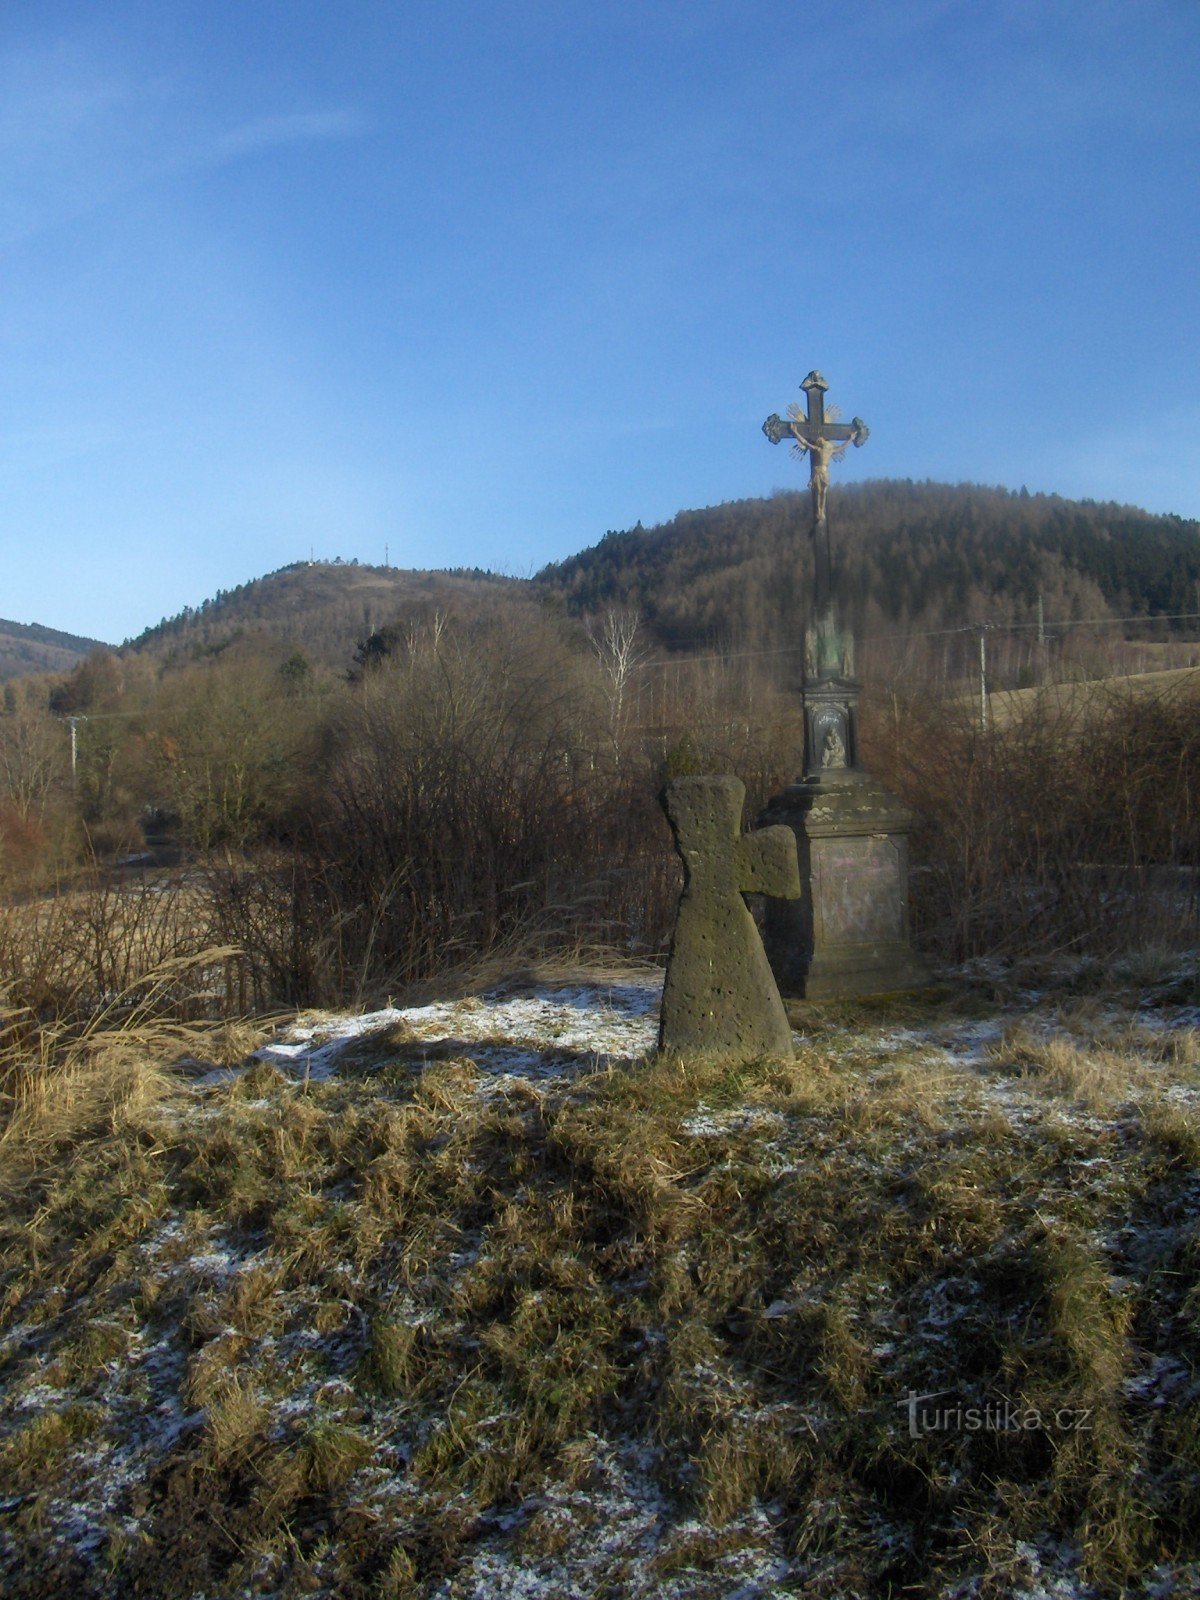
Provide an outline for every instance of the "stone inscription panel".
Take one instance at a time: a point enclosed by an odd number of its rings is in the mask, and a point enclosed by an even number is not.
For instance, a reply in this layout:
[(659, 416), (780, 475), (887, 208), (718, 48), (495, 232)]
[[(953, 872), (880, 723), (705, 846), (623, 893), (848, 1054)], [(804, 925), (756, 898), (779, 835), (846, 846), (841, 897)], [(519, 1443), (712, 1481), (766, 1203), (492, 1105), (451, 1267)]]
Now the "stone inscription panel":
[(903, 891), (897, 845), (886, 837), (823, 838), (812, 842), (814, 918), (821, 942), (840, 944), (869, 944), (903, 938)]

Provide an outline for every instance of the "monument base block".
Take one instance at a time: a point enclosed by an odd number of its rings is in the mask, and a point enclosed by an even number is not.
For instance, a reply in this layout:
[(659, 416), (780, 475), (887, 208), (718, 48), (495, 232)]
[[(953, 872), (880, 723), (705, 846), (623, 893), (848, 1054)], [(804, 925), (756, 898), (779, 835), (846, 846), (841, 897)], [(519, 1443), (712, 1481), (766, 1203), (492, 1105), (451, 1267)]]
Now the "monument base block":
[(908, 834), (915, 820), (913, 813), (861, 768), (835, 768), (803, 777), (769, 802), (759, 821), (760, 826), (783, 824), (793, 829), (797, 842), (802, 893), (799, 899), (767, 901), (762, 939), (783, 1000), (817, 1000), (922, 988), (930, 982), (928, 971), (912, 949), (908, 913)]

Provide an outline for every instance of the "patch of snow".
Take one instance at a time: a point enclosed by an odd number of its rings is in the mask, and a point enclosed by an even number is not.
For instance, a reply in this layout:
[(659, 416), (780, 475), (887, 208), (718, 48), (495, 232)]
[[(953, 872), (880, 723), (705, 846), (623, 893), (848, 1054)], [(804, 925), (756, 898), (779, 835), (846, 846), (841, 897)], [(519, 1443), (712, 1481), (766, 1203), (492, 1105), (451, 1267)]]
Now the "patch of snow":
[(1178, 1358), (1168, 1355), (1156, 1355), (1144, 1371), (1125, 1380), (1122, 1386), (1125, 1395), (1159, 1407), (1177, 1401), (1194, 1390), (1195, 1384), (1190, 1367)]
[(36, 1384), (23, 1391), (15, 1400), (14, 1410), (54, 1410), (66, 1403), (67, 1397), (64, 1392), (50, 1385), (44, 1384)]
[(785, 1120), (780, 1113), (761, 1108), (741, 1106), (716, 1111), (701, 1104), (693, 1115), (681, 1123), (681, 1132), (691, 1137), (723, 1136), (748, 1130), (755, 1130), (776, 1132), (785, 1126)]
[[(496, 1532), (479, 1541), (466, 1564), (432, 1593), (435, 1600), (555, 1600), (616, 1592), (633, 1600), (753, 1600), (775, 1594), (790, 1568), (781, 1539), (764, 1507), (757, 1505), (720, 1531), (719, 1545), (726, 1548), (714, 1559), (707, 1553), (718, 1545), (712, 1529), (673, 1510), (656, 1483), (645, 1449), (628, 1442), (617, 1447), (595, 1438), (596, 1458), (587, 1487), (553, 1486), (514, 1509), (487, 1518)], [(543, 1549), (529, 1527), (535, 1519), (551, 1536)], [(706, 1558), (694, 1566), (684, 1559), (691, 1545), (698, 1545)], [(654, 1558), (670, 1554), (673, 1559), (662, 1565)]]
[(572, 986), (519, 997), (476, 997), (407, 1008), (389, 1008), (360, 1015), (294, 1025), (285, 1036), (262, 1047), (256, 1056), (310, 1079), (323, 1080), (336, 1070), (339, 1055), (353, 1041), (395, 1029), (404, 1033), (396, 1046), (396, 1057), (419, 1055), (421, 1044), (437, 1044), (441, 1055), (447, 1047), (460, 1044), (480, 1069), (496, 1076), (539, 1077), (560, 1076), (613, 1059), (635, 1059), (656, 1048), (661, 979)]

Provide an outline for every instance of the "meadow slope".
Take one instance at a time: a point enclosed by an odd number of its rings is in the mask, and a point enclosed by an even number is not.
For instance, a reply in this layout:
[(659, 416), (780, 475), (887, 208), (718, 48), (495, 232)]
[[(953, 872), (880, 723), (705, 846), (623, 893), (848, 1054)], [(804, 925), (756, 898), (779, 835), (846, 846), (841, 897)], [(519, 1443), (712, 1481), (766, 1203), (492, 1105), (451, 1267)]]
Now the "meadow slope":
[(796, 1057), (733, 1071), (653, 1057), (659, 976), (650, 970), (525, 974), (482, 993), (354, 1017), (312, 1013), (257, 1033), (244, 1025), (102, 1041), (26, 1083), (7, 1107), (0, 1163), (6, 1205), (0, 1261), (0, 1575), (6, 1595), (537, 1597), (968, 1596), (1158, 1596), (1200, 1589), (1200, 1273), (1200, 985), (1194, 956), (1053, 969), (970, 967), (923, 999), (810, 1008), (797, 1018)]

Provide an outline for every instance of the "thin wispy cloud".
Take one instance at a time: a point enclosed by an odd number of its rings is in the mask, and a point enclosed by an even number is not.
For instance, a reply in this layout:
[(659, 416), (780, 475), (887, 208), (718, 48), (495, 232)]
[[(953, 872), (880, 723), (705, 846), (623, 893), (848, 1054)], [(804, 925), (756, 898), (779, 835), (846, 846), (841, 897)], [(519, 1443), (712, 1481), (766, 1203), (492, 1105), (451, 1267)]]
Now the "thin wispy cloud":
[[(1158, 77), (1151, 95), (1144, 77), (1131, 68), (1148, 36), (1181, 61), (1193, 59), (1200, 36), (1200, 10), (1148, 1), (1137, 8), (1122, 0), (1099, 0), (1085, 9), (1064, 0), (1012, 0), (970, 17), (960, 0), (930, 0), (930, 4), (884, 11), (871, 6), (852, 23), (856, 44), (818, 34), (827, 54), (826, 71), (864, 73), (871, 90), (857, 103), (853, 132), (857, 137), (925, 141), (934, 128), (941, 151), (1047, 153), (1060, 141), (1081, 135), (1110, 134), (1117, 128), (1161, 131), (1200, 121), (1200, 104), (1189, 79)], [(907, 61), (903, 71), (895, 70), (901, 46), (925, 42), (925, 58)], [(958, 71), (946, 72), (947, 51), (957, 56)]]
[(143, 81), (90, 61), (78, 51), (58, 49), (43, 54), (0, 57), (0, 245), (12, 246), (39, 233), (99, 211), (139, 188), (190, 173), (224, 166), (255, 155), (300, 144), (353, 138), (365, 130), (365, 121), (353, 108), (333, 106), (269, 112), (225, 126), (192, 110), (186, 85), (162, 77)]
[(62, 47), (46, 52), (0, 53), (0, 155), (5, 161), (50, 159), (81, 141), (89, 141), (108, 119), (129, 109), (134, 99), (131, 84), (83, 59), (78, 51)]
[(322, 142), (356, 137), (365, 131), (366, 119), (352, 109), (336, 108), (327, 110), (306, 111), (264, 116), (220, 134), (214, 139), (209, 152), (212, 159), (224, 161), (274, 148), (300, 143)]

